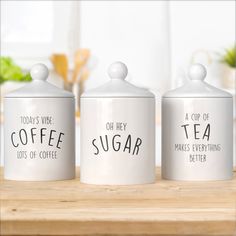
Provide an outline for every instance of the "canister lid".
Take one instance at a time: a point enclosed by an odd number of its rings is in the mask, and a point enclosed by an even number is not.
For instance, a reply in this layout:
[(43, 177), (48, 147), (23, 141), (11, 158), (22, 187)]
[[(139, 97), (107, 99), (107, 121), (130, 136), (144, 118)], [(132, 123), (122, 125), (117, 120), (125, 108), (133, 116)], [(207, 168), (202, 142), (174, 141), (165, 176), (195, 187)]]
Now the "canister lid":
[(40, 63), (33, 66), (30, 72), (32, 79), (32, 81), (25, 86), (6, 95), (5, 97), (8, 98), (36, 98), (38, 97), (43, 98), (47, 98), (47, 97), (51, 98), (55, 97), (72, 98), (75, 96), (73, 94), (64, 90), (60, 89), (46, 81), (48, 77), (49, 73), (48, 69), (44, 64), (40, 64)]
[(174, 90), (169, 91), (163, 95), (163, 98), (202, 98), (206, 97), (211, 98), (231, 98), (232, 96), (231, 94), (215, 87), (205, 82), (204, 80), (207, 74), (206, 68), (203, 65), (199, 64), (194, 64), (190, 66), (188, 74), (189, 80), (185, 85), (181, 87)]
[(110, 77), (112, 79), (100, 87), (87, 91), (81, 95), (82, 98), (97, 98), (104, 97), (118, 98), (122, 97), (143, 98), (153, 98), (155, 97), (153, 93), (152, 93), (146, 89), (135, 86), (125, 80), (126, 76), (127, 76), (128, 72), (127, 66), (124, 63), (120, 62), (116, 62), (112, 64), (111, 64), (108, 70), (108, 74)]

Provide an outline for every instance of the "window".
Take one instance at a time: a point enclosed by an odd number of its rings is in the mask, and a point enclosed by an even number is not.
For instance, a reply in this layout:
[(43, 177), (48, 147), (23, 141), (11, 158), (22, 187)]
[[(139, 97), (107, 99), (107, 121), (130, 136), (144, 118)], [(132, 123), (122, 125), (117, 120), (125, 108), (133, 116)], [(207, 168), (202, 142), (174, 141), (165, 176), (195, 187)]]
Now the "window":
[(77, 1), (61, 1), (63, 2), (55, 1), (3, 1), (1, 7), (1, 40), (2, 48), (1, 55), (10, 56), (19, 61), (41, 59), (48, 59), (53, 52), (61, 52), (69, 54), (73, 49), (78, 47), (79, 41), (78, 42), (79, 18), (78, 20), (79, 5)]

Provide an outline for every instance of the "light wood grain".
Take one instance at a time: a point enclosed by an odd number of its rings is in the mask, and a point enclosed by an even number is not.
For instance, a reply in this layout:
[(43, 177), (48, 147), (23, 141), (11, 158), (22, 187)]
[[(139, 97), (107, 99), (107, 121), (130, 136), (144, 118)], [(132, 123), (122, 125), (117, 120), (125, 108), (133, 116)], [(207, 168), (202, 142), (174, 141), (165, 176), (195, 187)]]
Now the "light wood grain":
[[(161, 180), (160, 175), (160, 169), (157, 169), (157, 182), (154, 184), (130, 186), (98, 186), (81, 184), (78, 178), (74, 180), (51, 182), (19, 182), (3, 180), (1, 172), (1, 235), (103, 235), (185, 235), (183, 236), (204, 235), (236, 236), (236, 176), (231, 181), (197, 182), (185, 182)], [(79, 176), (79, 169), (77, 169), (77, 176)]]

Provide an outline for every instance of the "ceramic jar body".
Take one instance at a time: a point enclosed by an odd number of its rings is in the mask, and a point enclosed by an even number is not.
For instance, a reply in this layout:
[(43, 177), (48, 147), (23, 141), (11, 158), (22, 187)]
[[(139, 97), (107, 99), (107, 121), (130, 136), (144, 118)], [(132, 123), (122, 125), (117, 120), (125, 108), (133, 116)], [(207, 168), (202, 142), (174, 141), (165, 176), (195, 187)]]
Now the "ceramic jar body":
[(138, 184), (151, 183), (155, 181), (155, 98), (126, 98), (82, 98), (81, 103), (81, 181), (85, 183), (96, 184), (115, 184), (119, 185)]
[(232, 98), (163, 98), (162, 103), (162, 172), (163, 178), (178, 180), (223, 180), (232, 178), (232, 170), (233, 166), (232, 159), (233, 134), (232, 105)]
[(75, 112), (74, 98), (61, 98), (5, 98), (4, 105), (4, 134), (5, 144), (4, 148), (5, 158), (5, 178), (15, 180), (29, 180), (31, 181), (71, 179), (75, 177), (75, 120), (74, 116)]

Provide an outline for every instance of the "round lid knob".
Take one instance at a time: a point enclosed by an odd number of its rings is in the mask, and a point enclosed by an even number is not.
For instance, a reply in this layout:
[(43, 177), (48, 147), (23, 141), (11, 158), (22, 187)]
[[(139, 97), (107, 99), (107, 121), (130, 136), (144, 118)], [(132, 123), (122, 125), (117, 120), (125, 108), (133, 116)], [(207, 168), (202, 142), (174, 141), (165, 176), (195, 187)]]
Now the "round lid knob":
[(126, 77), (128, 73), (128, 69), (126, 65), (124, 63), (120, 62), (114, 62), (114, 63), (110, 65), (108, 69), (108, 73), (112, 80), (113, 79), (119, 79), (124, 80)]
[(35, 64), (32, 68), (31, 67), (30, 74), (33, 80), (40, 80), (45, 81), (47, 78), (49, 74), (48, 68), (43, 64), (39, 63), (40, 64)]
[(190, 66), (188, 74), (190, 79), (193, 80), (204, 80), (207, 74), (206, 68), (201, 64), (194, 64)]

